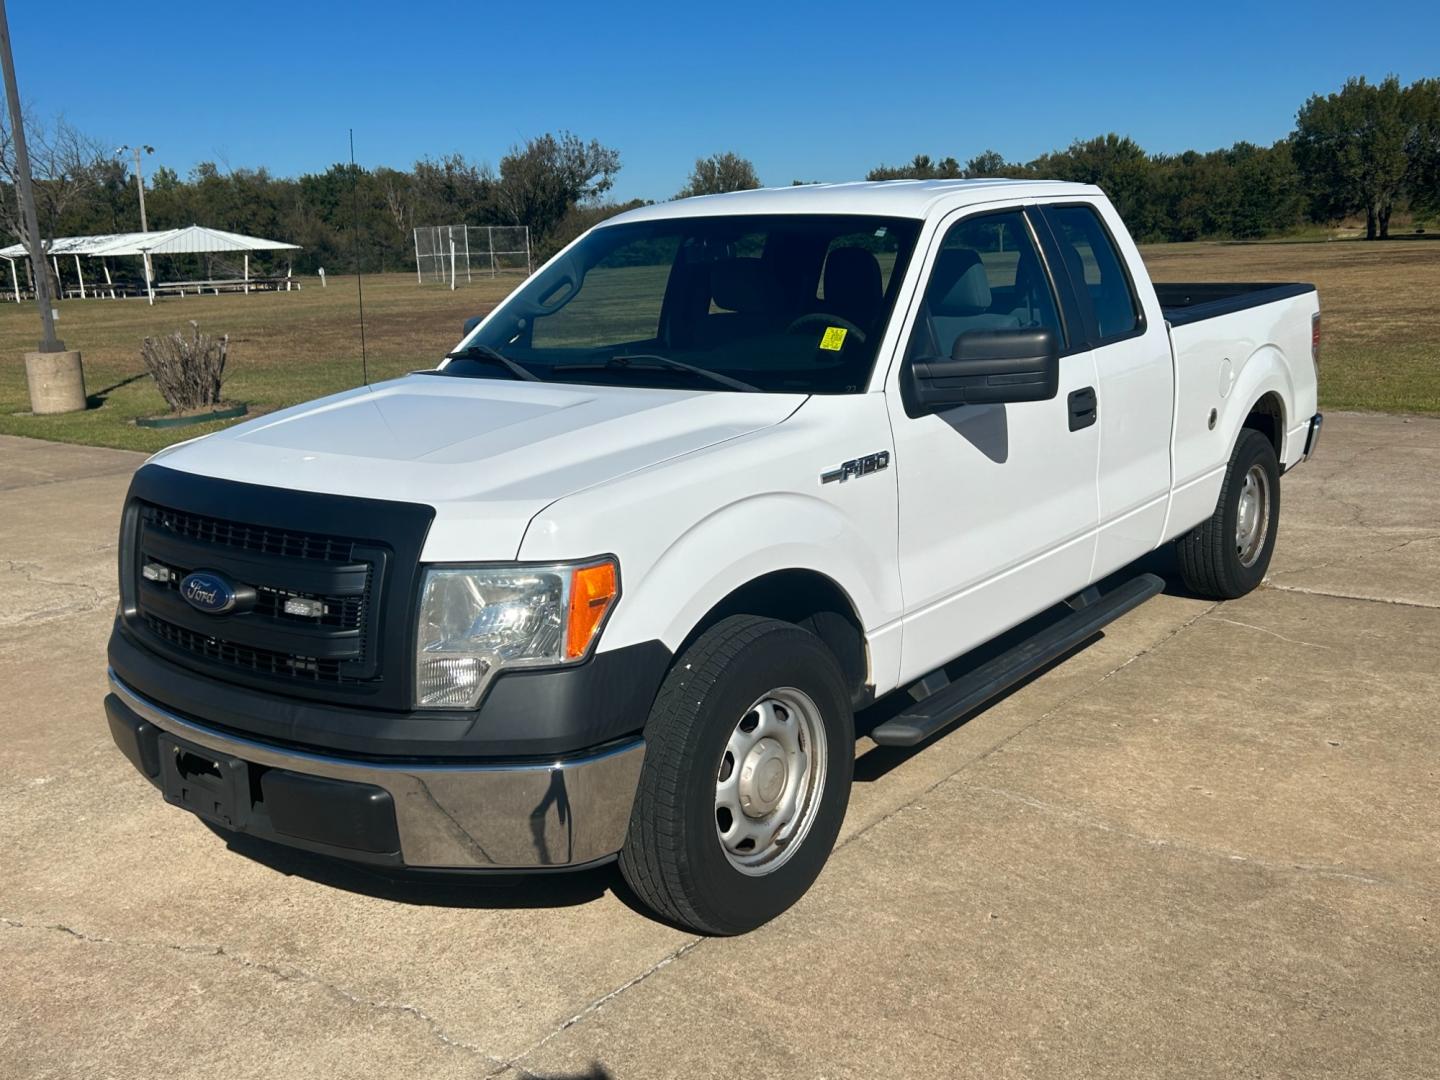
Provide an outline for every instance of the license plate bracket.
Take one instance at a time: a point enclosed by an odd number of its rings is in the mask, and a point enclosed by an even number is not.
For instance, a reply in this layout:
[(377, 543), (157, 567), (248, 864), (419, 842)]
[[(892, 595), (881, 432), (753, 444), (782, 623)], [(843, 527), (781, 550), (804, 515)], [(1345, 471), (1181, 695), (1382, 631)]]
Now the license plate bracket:
[(239, 830), (244, 828), (250, 816), (251, 796), (248, 763), (240, 759), (213, 751), (162, 733), (159, 737), (160, 776), (162, 790), (166, 801), (230, 829)]

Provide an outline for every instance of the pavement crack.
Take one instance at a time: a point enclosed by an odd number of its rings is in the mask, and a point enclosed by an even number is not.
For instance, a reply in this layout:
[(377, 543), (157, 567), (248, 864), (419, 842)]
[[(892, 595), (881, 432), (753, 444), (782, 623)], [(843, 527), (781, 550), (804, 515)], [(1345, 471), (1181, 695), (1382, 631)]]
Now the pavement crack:
[(1428, 534), (1422, 536), (1409, 538), (1397, 544), (1362, 552), (1349, 552), (1346, 556), (1318, 563), (1271, 572), (1267, 576), (1266, 585), (1273, 579), (1316, 570), (1325, 569), (1340, 564), (1351, 565), (1359, 558), (1369, 558), (1398, 551), (1413, 544), (1440, 541), (1440, 534)]
[(1359, 595), (1298, 586), (1280, 585), (1266, 582), (1265, 587), (1276, 591), (1331, 598), (1351, 600), (1428, 610), (1440, 610), (1440, 604), (1419, 601)]
[(71, 591), (88, 592), (90, 597), (88, 601), (81, 600), (64, 606), (20, 612), (16, 615), (0, 618), (0, 625), (9, 625), (38, 622), (53, 618), (86, 613), (94, 610), (104, 604), (104, 598), (98, 589), (86, 583), (57, 581), (38, 576), (41, 569), (38, 564), (8, 559), (5, 562), (4, 573), (16, 574), (32, 584)]
[(1266, 634), (1286, 642), (1323, 650), (1331, 651), (1332, 647), (1288, 637), (1275, 631), (1260, 626), (1216, 615), (1213, 620)]
[(968, 789), (1006, 799), (1051, 815), (1065, 818), (1080, 826), (1107, 833), (1154, 848), (1167, 848), (1183, 853), (1231, 863), (1242, 863), (1277, 872), (1294, 873), (1345, 880), (1372, 886), (1405, 889), (1425, 895), (1436, 895), (1439, 890), (1427, 884), (1406, 879), (1390, 879), (1337, 866), (1269, 859), (1131, 830), (1088, 814), (1006, 789), (971, 783), (966, 785)]
[(667, 954), (644, 971), (614, 989), (595, 999), (533, 1044), (487, 1074), (482, 1080), (488, 1080), (512, 1068), (526, 1075), (530, 1075), (518, 1063), (544, 1046), (554, 1038), (587, 1018), (621, 995), (637, 986), (659, 971), (670, 965), (710, 939), (695, 936)]
[(365, 1009), (398, 1014), (420, 1021), (439, 1043), (476, 1055), (493, 1065), (500, 1065), (499, 1059), (475, 1045), (452, 1036), (434, 1016), (414, 1005), (363, 997), (308, 971), (250, 959), (227, 951), (223, 946), (120, 939), (91, 934), (62, 923), (30, 923), (0, 915), (0, 925), (13, 929), (60, 933), (88, 944), (166, 951), (225, 960), (242, 968), (262, 973), (282, 982), (291, 982), (313, 986), (346, 1003)]

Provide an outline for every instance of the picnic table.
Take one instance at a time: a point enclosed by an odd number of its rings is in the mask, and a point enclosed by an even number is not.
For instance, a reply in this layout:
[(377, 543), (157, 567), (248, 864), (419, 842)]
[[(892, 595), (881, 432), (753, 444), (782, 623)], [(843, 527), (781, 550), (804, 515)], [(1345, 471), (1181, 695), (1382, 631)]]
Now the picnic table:
[(223, 292), (273, 291), (298, 289), (302, 286), (295, 277), (283, 276), (217, 279), (154, 283), (155, 293), (173, 293), (182, 296), (192, 293), (198, 295), (204, 292), (212, 292), (217, 295)]

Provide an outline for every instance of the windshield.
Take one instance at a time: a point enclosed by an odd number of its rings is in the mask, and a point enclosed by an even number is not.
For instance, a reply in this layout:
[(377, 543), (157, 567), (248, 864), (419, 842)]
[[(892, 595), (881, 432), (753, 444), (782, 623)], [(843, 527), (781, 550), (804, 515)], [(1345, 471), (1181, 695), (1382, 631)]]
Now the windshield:
[(519, 377), (506, 360), (543, 380), (743, 392), (863, 393), (920, 226), (918, 220), (845, 215), (785, 215), (676, 218), (599, 227), (535, 276), (501, 306), (444, 367), (443, 374), (509, 379)]

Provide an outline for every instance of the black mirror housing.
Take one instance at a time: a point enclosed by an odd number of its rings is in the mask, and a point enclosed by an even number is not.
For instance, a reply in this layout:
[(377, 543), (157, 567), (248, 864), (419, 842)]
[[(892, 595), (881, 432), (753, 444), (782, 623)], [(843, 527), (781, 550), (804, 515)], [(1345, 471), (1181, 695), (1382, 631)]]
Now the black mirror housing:
[(482, 320), (483, 316), (476, 315), (468, 318), (464, 321), (462, 334), (467, 337)]
[(1039, 401), (1054, 399), (1059, 389), (1059, 342), (1056, 333), (1048, 328), (974, 330), (961, 334), (955, 341), (950, 358), (916, 358), (909, 365), (909, 392), (917, 413), (923, 414), (958, 405)]

